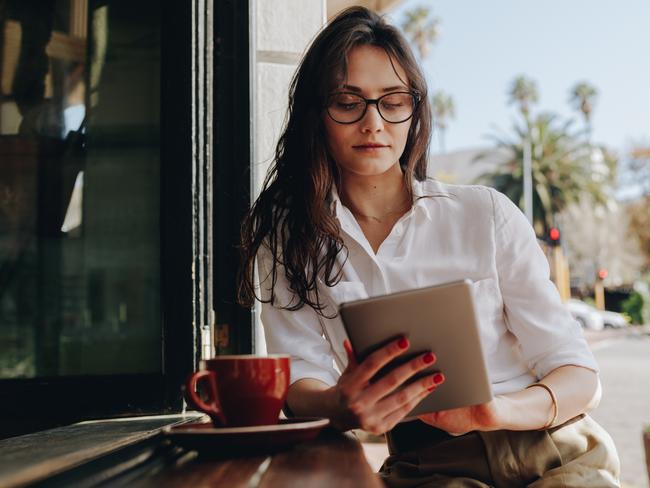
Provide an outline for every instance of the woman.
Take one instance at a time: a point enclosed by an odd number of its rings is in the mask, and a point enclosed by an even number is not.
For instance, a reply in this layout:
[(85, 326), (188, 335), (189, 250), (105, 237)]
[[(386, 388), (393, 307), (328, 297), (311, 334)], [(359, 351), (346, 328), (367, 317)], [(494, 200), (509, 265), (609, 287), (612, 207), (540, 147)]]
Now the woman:
[[(568, 316), (549, 277), (548, 265), (530, 226), (517, 208), (503, 195), (486, 187), (445, 185), (426, 178), (426, 164), (431, 132), (431, 114), (425, 80), (406, 42), (396, 29), (367, 9), (355, 7), (342, 12), (318, 35), (304, 57), (291, 84), (287, 124), (277, 146), (274, 164), (242, 230), (243, 268), (240, 296), (250, 306), (256, 294), (254, 264), (257, 257), (264, 328), (269, 352), (284, 352), (292, 355), (292, 375), (287, 404), (294, 415), (328, 417), (338, 430), (361, 428), (376, 434), (386, 433), (391, 454), (380, 472), (389, 486), (618, 486), (618, 460), (610, 437), (585, 413), (599, 403), (600, 389), (597, 366), (575, 322)], [(408, 379), (436, 361), (431, 352), (419, 356), (379, 380), (369, 381), (384, 365), (409, 349), (408, 341), (402, 337), (357, 364), (337, 313), (337, 305), (344, 301), (464, 279), (473, 279), (480, 318), (481, 337), (495, 397), (490, 403), (424, 415), (415, 421), (399, 423), (415, 405), (444, 381), (444, 372), (427, 376), (399, 389)]]

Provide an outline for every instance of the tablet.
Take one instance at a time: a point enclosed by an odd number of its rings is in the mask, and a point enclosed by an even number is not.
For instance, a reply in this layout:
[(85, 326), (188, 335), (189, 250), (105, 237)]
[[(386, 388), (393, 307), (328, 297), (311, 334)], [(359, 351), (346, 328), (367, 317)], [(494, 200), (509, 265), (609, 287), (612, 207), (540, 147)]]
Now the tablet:
[(373, 382), (395, 367), (426, 351), (432, 351), (438, 360), (430, 367), (418, 373), (407, 384), (418, 378), (439, 371), (445, 375), (445, 381), (411, 411), (404, 420), (411, 420), (421, 414), (489, 402), (493, 397), (481, 346), (471, 280), (464, 280), (456, 282), (370, 298), (341, 304), (340, 313), (345, 328), (358, 360), (362, 361), (371, 353), (402, 335), (408, 338), (410, 346), (405, 353), (391, 362), (374, 377)]

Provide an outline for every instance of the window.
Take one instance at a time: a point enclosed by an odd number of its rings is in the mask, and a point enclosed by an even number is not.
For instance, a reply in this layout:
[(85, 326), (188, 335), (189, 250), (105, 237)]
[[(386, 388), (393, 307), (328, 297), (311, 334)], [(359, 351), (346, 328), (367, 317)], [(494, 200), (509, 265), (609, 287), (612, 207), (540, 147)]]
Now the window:
[[(215, 308), (222, 352), (250, 351), (250, 313), (234, 305), (235, 247), (240, 219), (249, 202), (248, 6), (194, 2), (59, 0), (31, 2), (8, 0), (0, 11), (0, 398), (0, 438), (79, 419), (118, 414), (177, 411), (181, 408), (180, 384), (195, 365), (200, 351), (202, 327), (210, 338), (210, 311)], [(210, 45), (214, 18), (214, 37), (220, 37), (213, 67)], [(216, 87), (213, 113), (211, 88)]]

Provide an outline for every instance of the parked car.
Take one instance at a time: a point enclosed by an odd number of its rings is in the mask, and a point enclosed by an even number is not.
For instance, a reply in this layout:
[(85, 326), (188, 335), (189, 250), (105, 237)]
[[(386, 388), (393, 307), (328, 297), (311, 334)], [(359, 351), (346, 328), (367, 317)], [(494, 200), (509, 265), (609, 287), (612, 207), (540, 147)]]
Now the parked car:
[(628, 326), (628, 322), (622, 314), (616, 312), (610, 311), (598, 311), (603, 319), (604, 323), (604, 327), (615, 328), (622, 328)]
[(602, 330), (605, 325), (604, 319), (600, 312), (594, 307), (576, 299), (569, 299), (566, 303), (567, 308), (571, 314), (580, 324), (583, 328), (591, 330)]

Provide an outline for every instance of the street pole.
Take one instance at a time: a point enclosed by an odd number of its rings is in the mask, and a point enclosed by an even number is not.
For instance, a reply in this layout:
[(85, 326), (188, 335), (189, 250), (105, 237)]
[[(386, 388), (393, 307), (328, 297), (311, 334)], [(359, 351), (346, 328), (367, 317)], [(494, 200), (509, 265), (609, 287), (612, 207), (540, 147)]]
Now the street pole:
[(532, 155), (531, 138), (529, 133), (524, 142), (523, 149), (523, 182), (524, 204), (524, 213), (531, 226), (533, 226), (533, 212), (532, 189)]
[(595, 305), (598, 310), (605, 310), (604, 284), (602, 280), (598, 279), (594, 285)]

